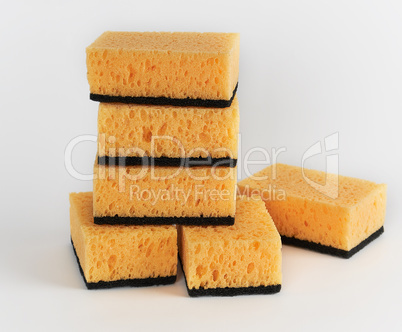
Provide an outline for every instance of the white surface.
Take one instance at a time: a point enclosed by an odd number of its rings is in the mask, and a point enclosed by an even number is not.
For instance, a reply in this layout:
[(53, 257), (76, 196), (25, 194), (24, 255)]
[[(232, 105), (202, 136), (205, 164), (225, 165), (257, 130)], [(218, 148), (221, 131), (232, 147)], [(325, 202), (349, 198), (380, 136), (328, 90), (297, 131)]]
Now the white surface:
[[(105, 5), (103, 1), (68, 1), (61, 5), (40, 1), (3, 3), (0, 13), (1, 57), (0, 65), (1, 157), (0, 327), (1, 331), (22, 330), (160, 330), (280, 330), (401, 330), (400, 311), (402, 303), (401, 179), (402, 43), (401, 1), (318, 1), (226, 1), (171, 2), (129, 1)], [(349, 261), (285, 246), (283, 250), (283, 290), (275, 296), (249, 296), (233, 298), (188, 298), (182, 275), (175, 285), (157, 288), (87, 291), (78, 272), (69, 241), (68, 192), (91, 190), (91, 183), (73, 179), (64, 168), (64, 150), (70, 139), (83, 134), (96, 134), (97, 104), (88, 100), (84, 49), (104, 30), (237, 31), (241, 33), (241, 65), (239, 92), (241, 112), (242, 155), (251, 147), (288, 148), (277, 160), (299, 166), (303, 154), (312, 144), (335, 132), (339, 132), (340, 173), (389, 184), (385, 234)], [(83, 143), (74, 152), (74, 166), (83, 173), (90, 173), (95, 155), (95, 143)], [(323, 169), (326, 159), (318, 157), (309, 161), (308, 167)]]

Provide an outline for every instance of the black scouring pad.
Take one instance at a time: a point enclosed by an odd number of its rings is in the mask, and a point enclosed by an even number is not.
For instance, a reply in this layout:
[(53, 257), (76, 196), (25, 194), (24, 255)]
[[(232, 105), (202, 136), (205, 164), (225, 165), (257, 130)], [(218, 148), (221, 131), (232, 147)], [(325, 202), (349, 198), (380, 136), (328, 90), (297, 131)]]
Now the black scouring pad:
[(229, 297), (237, 296), (242, 295), (255, 295), (272, 294), (280, 292), (281, 288), (281, 284), (275, 285), (264, 286), (250, 287), (238, 287), (212, 288), (204, 289), (206, 288), (193, 289), (189, 289), (188, 286), (186, 276), (183, 268), (183, 264), (179, 256), (180, 265), (181, 265), (184, 277), (187, 290), (190, 297), (212, 296)]
[(115, 96), (96, 94), (90, 94), (90, 99), (94, 101), (111, 103), (112, 102), (130, 103), (137, 104), (162, 105), (167, 105), (187, 107), (200, 107), (219, 108), (223, 108), (230, 107), (235, 96), (237, 89), (238, 85), (237, 83), (230, 100), (223, 100), (201, 99), (193, 99), (189, 98), (181, 99), (177, 98), (157, 97), (144, 97), (122, 96)]
[(366, 246), (371, 242), (380, 236), (384, 231), (384, 227), (383, 226), (359, 244), (353, 248), (351, 250), (347, 251), (316, 243), (305, 240), (302, 240), (291, 237), (281, 236), (282, 242), (283, 244), (295, 246), (304, 248), (318, 252), (335, 256), (343, 258), (349, 258)]
[(188, 293), (190, 297), (211, 296), (219, 296), (223, 297), (224, 296), (229, 297), (243, 295), (254, 295), (271, 294), (278, 293), (281, 289), (281, 285), (271, 285), (267, 286), (249, 287), (230, 288), (232, 287), (220, 288), (215, 288), (205, 289), (201, 288), (197, 289), (189, 289), (186, 285)]
[(233, 168), (236, 167), (237, 159), (225, 158), (181, 158), (159, 157), (156, 158), (152, 157), (136, 157), (134, 156), (120, 157), (98, 156), (98, 165), (117, 166), (137, 166), (146, 165), (166, 167), (197, 167), (201, 166), (206, 167), (229, 167)]
[(107, 216), (99, 217), (95, 216), (94, 219), (95, 224), (102, 225), (106, 224), (111, 225), (171, 225), (178, 224), (176, 225), (207, 226), (217, 226), (222, 225), (229, 226), (234, 225), (235, 220), (234, 216), (218, 217), (202, 217), (204, 216), (196, 217), (120, 217), (116, 215), (114, 216)]

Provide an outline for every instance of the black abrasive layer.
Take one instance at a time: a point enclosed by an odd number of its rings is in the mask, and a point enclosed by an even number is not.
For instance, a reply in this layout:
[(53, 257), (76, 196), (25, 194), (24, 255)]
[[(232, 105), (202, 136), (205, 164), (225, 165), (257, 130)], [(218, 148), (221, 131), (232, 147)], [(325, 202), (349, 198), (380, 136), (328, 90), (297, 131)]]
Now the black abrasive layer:
[(181, 158), (159, 157), (156, 158), (152, 157), (136, 157), (132, 156), (126, 157), (120, 157), (98, 156), (98, 165), (117, 166), (148, 166), (171, 167), (229, 167), (233, 168), (236, 167), (237, 159), (225, 158)]
[(72, 239), (71, 241), (72, 245), (75, 256), (76, 257), (80, 272), (86, 285), (87, 289), (103, 289), (119, 287), (143, 287), (159, 285), (166, 285), (175, 283), (177, 275), (165, 277), (148, 278), (140, 279), (130, 279), (111, 281), (100, 281), (95, 283), (91, 282), (87, 282), (83, 271), (77, 254)]
[(120, 217), (116, 215), (114, 216), (107, 216), (99, 217), (95, 216), (94, 219), (95, 224), (101, 225), (105, 224), (112, 225), (170, 225), (177, 224), (175, 225), (208, 226), (221, 226), (219, 225), (229, 226), (234, 225), (235, 216), (217, 217), (151, 217)]
[(201, 288), (197, 289), (190, 289), (189, 290), (187, 286), (188, 293), (190, 297), (211, 296), (230, 296), (249, 295), (253, 295), (272, 294), (280, 292), (281, 288), (281, 284), (275, 285), (252, 287), (244, 287), (232, 288), (228, 287), (222, 288), (213, 288), (205, 289)]
[(189, 98), (181, 99), (177, 98), (157, 97), (144, 97), (122, 96), (115, 96), (96, 94), (90, 93), (90, 99), (94, 101), (111, 103), (112, 102), (116, 102), (137, 104), (160, 105), (166, 105), (188, 107), (200, 107), (219, 108), (223, 108), (230, 107), (237, 91), (238, 83), (237, 83), (232, 96), (230, 100), (223, 100), (201, 99), (193, 99)]
[(186, 276), (184, 272), (183, 264), (179, 255), (179, 258), (185, 280), (187, 290), (190, 297), (211, 296), (222, 296), (229, 297), (243, 295), (253, 295), (272, 294), (280, 292), (281, 288), (281, 284), (265, 286), (249, 287), (242, 287), (234, 288), (236, 287), (215, 288), (203, 289), (205, 288), (193, 289), (189, 289), (188, 286)]
[(312, 242), (284, 236), (281, 235), (282, 243), (286, 245), (290, 245), (304, 248), (318, 252), (331, 255), (336, 256), (343, 258), (349, 258), (366, 246), (371, 242), (380, 236), (384, 231), (384, 227), (383, 226), (355, 247), (348, 251)]

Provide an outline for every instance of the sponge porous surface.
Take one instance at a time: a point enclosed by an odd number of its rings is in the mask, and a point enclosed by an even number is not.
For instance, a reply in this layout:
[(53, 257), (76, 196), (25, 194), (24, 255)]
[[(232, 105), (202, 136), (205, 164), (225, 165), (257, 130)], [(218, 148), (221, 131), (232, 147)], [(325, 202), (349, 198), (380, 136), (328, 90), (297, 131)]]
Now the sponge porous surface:
[[(148, 278), (161, 278), (162, 283), (167, 280), (163, 277), (172, 277), (177, 275), (177, 232), (175, 226), (125, 226), (95, 225), (93, 219), (93, 211), (92, 207), (93, 197), (91, 192), (84, 193), (70, 193), (70, 222), (71, 238), (86, 281), (94, 287), (94, 283), (102, 282), (104, 283), (125, 280), (144, 279), (144, 283), (138, 282), (137, 285), (150, 284)], [(120, 285), (131, 284), (124, 282)]]
[(381, 228), (384, 224), (386, 203), (386, 185), (344, 176), (336, 176), (319, 171), (304, 169), (304, 176), (301, 168), (282, 164), (274, 164), (248, 178), (239, 182), (240, 193), (247, 194), (260, 194), (264, 200), (267, 208), (273, 219), (279, 232), (283, 236), (311, 242), (347, 251), (351, 250)]
[(230, 108), (216, 108), (160, 106), (113, 103), (100, 103), (98, 115), (98, 128), (99, 138), (98, 153), (99, 157), (107, 156), (112, 157), (142, 157), (147, 156), (157, 158), (165, 157), (172, 158), (208, 158), (226, 158), (237, 159), (237, 144), (239, 128), (239, 110), (237, 98), (235, 98)]
[(154, 97), (161, 97), (179, 99), (230, 100), (233, 95), (238, 79), (239, 49), (239, 34), (233, 33), (158, 32), (113, 32), (109, 31), (104, 33), (92, 44), (87, 49), (87, 75), (91, 94), (111, 96)]
[[(279, 291), (282, 280), (281, 269), (281, 243), (280, 236), (260, 197), (252, 197), (238, 196), (236, 203), (235, 225), (231, 226), (210, 226), (206, 227), (186, 226), (178, 226), (179, 252), (190, 295), (234, 295), (260, 293), (271, 293), (275, 291)], [(222, 291), (212, 292), (190, 292), (194, 290), (209, 290), (222, 288)], [(227, 288), (241, 289), (241, 292), (223, 290)], [(274, 286), (267, 289), (263, 287)]]
[(151, 167), (131, 166), (127, 167), (111, 166), (102, 166), (95, 163), (94, 172), (94, 217), (165, 217), (169, 218), (192, 217), (233, 217), (235, 212), (236, 168), (220, 167), (200, 167), (186, 168), (164, 167)]

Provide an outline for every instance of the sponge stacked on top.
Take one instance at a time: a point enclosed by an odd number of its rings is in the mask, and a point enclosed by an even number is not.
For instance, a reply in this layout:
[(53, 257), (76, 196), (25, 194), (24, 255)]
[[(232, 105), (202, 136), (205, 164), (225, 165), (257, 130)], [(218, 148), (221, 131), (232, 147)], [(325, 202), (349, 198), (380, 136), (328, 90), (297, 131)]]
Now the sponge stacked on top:
[(117, 166), (103, 166), (95, 165), (94, 170), (95, 177), (94, 182), (94, 216), (96, 224), (131, 224), (142, 225), (151, 224), (155, 225), (170, 224), (201, 225), (232, 225), (234, 221), (235, 209), (235, 199), (236, 169), (228, 167), (184, 167), (184, 168), (153, 166), (146, 167), (136, 166), (127, 167)]
[(87, 49), (88, 80), (90, 85), (91, 99), (103, 102), (125, 102), (141, 104), (214, 107), (229, 107), (236, 91), (238, 76), (239, 52), (239, 34), (233, 33), (155, 32), (105, 32), (91, 45)]
[(99, 107), (98, 120), (99, 145), (98, 158), (99, 165), (116, 164), (123, 164), (127, 166), (140, 165), (147, 163), (157, 166), (203, 166), (215, 165), (235, 167), (237, 159), (237, 136), (239, 125), (239, 110), (237, 96), (229, 108), (181, 107), (145, 105), (114, 103), (101, 103)]
[[(95, 222), (101, 224), (159, 224), (225, 225), (234, 223), (237, 149), (237, 138), (239, 127), (239, 112), (237, 98), (233, 102), (238, 75), (239, 34), (211, 33), (137, 33), (106, 32), (87, 48), (88, 80), (90, 84), (91, 98), (103, 101), (118, 101), (124, 103), (100, 103), (98, 119), (99, 136), (98, 159), (95, 165), (94, 196), (94, 212)], [(189, 173), (187, 168), (195, 168)]]

